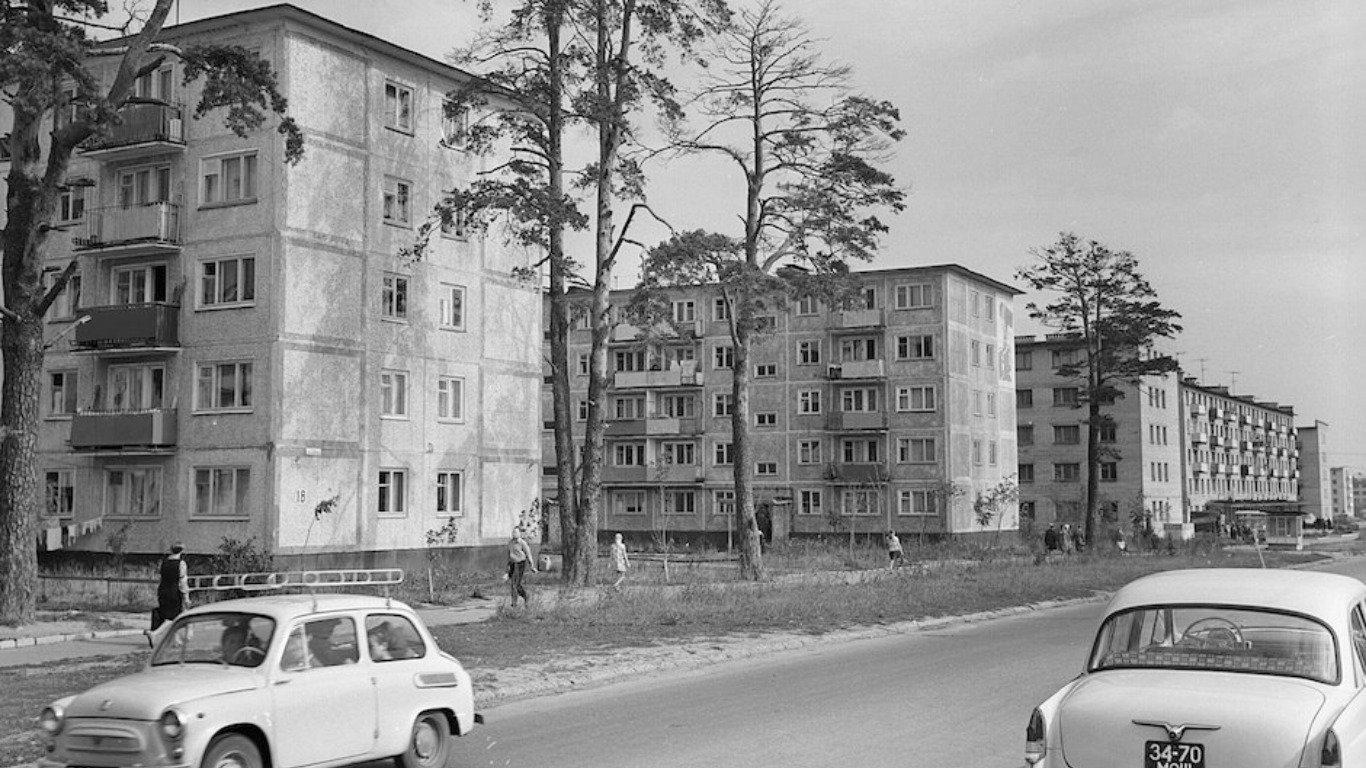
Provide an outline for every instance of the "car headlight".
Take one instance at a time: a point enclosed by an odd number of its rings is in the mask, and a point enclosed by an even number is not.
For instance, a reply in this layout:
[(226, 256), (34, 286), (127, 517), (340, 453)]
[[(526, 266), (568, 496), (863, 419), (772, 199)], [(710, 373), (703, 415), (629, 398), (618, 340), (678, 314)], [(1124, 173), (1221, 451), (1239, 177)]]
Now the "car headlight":
[(39, 724), (43, 731), (50, 735), (55, 736), (61, 731), (64, 721), (64, 713), (61, 707), (56, 705), (52, 705), (45, 708), (40, 715), (39, 720)]
[(186, 723), (185, 716), (177, 709), (168, 709), (162, 713), (158, 722), (159, 728), (163, 736), (170, 740), (179, 740), (184, 734)]

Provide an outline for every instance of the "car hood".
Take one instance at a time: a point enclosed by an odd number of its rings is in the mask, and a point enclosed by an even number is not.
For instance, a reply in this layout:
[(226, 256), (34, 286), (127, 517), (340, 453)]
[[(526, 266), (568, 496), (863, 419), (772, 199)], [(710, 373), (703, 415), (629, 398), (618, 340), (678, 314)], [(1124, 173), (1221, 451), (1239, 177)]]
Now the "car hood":
[(1326, 697), (1313, 683), (1292, 678), (1250, 674), (1196, 671), (1116, 670), (1095, 673), (1077, 681), (1060, 704), (1058, 726), (1065, 761), (1075, 768), (1114, 765), (1118, 758), (1131, 765), (1141, 765), (1147, 741), (1169, 742), (1168, 731), (1160, 725), (1139, 725), (1134, 720), (1171, 724), (1217, 726), (1211, 730), (1188, 728), (1180, 743), (1202, 745), (1205, 751), (1204, 765), (1273, 766), (1297, 766), (1312, 724)]
[(202, 698), (256, 688), (261, 684), (257, 675), (249, 668), (198, 664), (194, 665), (170, 665), (155, 667), (98, 685), (77, 696), (66, 709), (67, 717), (90, 717), (147, 720), (155, 720), (169, 706)]

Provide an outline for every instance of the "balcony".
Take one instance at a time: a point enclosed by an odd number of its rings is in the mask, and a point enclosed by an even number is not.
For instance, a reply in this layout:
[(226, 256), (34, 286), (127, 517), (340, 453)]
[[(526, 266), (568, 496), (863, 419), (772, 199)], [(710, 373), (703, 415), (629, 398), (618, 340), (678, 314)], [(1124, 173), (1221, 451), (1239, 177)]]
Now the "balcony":
[(124, 255), (158, 252), (179, 252), (181, 241), (179, 205), (168, 202), (156, 202), (138, 206), (101, 208), (87, 211), (82, 231), (72, 239), (77, 250)]
[(1205, 462), (1196, 462), (1191, 465), (1194, 472), (1198, 474), (1210, 474), (1210, 464)]
[(609, 466), (602, 467), (602, 482), (607, 483), (644, 483), (647, 478), (648, 468), (643, 466)]
[(837, 463), (829, 464), (827, 473), (828, 479), (835, 482), (845, 483), (870, 484), (886, 482), (888, 473), (885, 465), (880, 463)]
[(828, 369), (828, 377), (832, 379), (870, 379), (886, 377), (884, 360), (879, 359), (873, 360), (844, 362), (838, 365), (831, 365)]
[(1210, 437), (1210, 443), (1212, 446), (1223, 447), (1226, 443), (1225, 438), (1219, 435), (1214, 435)]
[(155, 449), (166, 450), (175, 446), (177, 439), (177, 411), (173, 409), (151, 409), (139, 411), (82, 411), (75, 414), (72, 421), (70, 443), (73, 448), (79, 450), (109, 450), (130, 451), (138, 449)]
[(693, 366), (684, 367), (680, 366), (668, 370), (652, 371), (620, 371), (614, 374), (614, 386), (618, 389), (629, 389), (634, 388), (700, 386), (704, 383), (704, 375)]
[(831, 314), (831, 330), (855, 330), (879, 328), (884, 326), (883, 309), (863, 309), (861, 310), (849, 310)]
[(1213, 469), (1214, 474), (1226, 475), (1231, 473), (1230, 470), (1230, 465), (1226, 463), (1215, 463)]
[(683, 465), (665, 464), (647, 468), (647, 481), (673, 484), (684, 483), (695, 483), (705, 479), (705, 467), (700, 464)]
[(1227, 413), (1224, 408), (1215, 407), (1210, 410), (1210, 418), (1213, 420), (1222, 420), (1226, 418)]
[(886, 412), (835, 412), (827, 414), (826, 430), (838, 431), (887, 430), (887, 417)]
[(1239, 447), (1241, 451), (1248, 452), (1252, 451), (1254, 447), (1253, 441), (1243, 440), (1239, 442)]
[(86, 142), (82, 149), (85, 155), (108, 161), (124, 161), (152, 155), (183, 151), (185, 145), (183, 108), (179, 105), (156, 102), (142, 102), (125, 105), (119, 112), (119, 122), (108, 135), (96, 137)]
[(1208, 406), (1202, 403), (1192, 405), (1191, 412), (1195, 415), (1205, 415), (1208, 411)]
[(1209, 434), (1205, 432), (1194, 432), (1191, 436), (1191, 440), (1193, 444), (1208, 444), (1210, 440)]
[(682, 418), (652, 417), (647, 419), (631, 419), (609, 420), (606, 425), (606, 436), (611, 437), (695, 435), (701, 433), (701, 424), (697, 418)]
[(87, 319), (76, 327), (73, 344), (75, 350), (87, 352), (114, 351), (167, 352), (179, 349), (178, 332), (179, 305), (162, 302), (144, 304), (118, 305), (84, 308), (80, 312)]

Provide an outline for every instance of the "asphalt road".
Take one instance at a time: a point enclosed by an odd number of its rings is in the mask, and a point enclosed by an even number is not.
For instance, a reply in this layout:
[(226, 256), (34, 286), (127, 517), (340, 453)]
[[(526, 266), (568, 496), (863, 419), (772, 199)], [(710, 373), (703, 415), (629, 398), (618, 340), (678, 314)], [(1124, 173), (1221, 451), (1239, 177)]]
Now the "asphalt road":
[[(710, 766), (812, 768), (835, 766), (990, 766), (1012, 768), (1023, 765), (1023, 731), (1031, 708), (1079, 672), (1104, 605), (1092, 603), (956, 627), (798, 652), (505, 705), (487, 712), (489, 724), (459, 741), (452, 766), (654, 768)], [(1353, 559), (1323, 569), (1366, 578), (1366, 559)]]

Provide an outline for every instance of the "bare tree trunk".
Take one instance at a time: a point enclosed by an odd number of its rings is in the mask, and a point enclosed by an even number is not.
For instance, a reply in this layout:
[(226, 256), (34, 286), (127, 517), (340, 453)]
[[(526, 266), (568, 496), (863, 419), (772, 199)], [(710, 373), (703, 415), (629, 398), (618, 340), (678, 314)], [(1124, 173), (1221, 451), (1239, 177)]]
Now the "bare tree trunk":
[[(1087, 473), (1085, 501), (1084, 537), (1088, 545), (1095, 540), (1095, 533), (1097, 526), (1097, 502), (1099, 490), (1100, 447), (1098, 441), (1101, 418), (1099, 398), (1093, 396), (1088, 406), (1089, 416), (1087, 420)], [(1097, 391), (1093, 387), (1092, 392)]]
[(42, 502), (37, 465), (37, 436), (43, 351), (41, 320), (27, 317), (17, 323), (6, 319), (0, 328), (3, 350), (3, 391), (0, 419), (0, 508), (9, 512), (0, 516), (0, 569), (5, 585), (0, 591), (0, 624), (17, 625), (32, 622), (35, 616), (37, 575), (37, 524)]
[(753, 490), (753, 473), (749, 437), (749, 353), (752, 341), (749, 329), (753, 327), (752, 304), (746, 297), (736, 302), (735, 341), (733, 352), (732, 425), (733, 474), (735, 485), (735, 498), (737, 521), (741, 542), (739, 557), (741, 579), (760, 580), (765, 579), (765, 570), (763, 566), (760, 533), (757, 523)]

